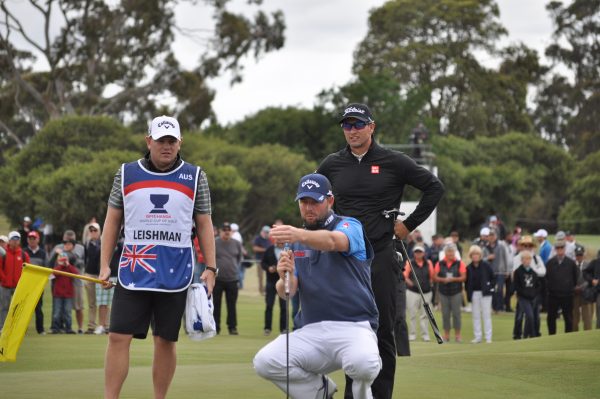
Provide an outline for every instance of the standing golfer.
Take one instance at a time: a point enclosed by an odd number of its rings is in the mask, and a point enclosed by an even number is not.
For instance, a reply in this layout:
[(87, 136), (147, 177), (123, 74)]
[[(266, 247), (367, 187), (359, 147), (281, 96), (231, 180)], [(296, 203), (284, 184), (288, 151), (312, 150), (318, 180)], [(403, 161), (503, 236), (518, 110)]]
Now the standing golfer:
[(217, 271), (215, 264), (215, 248), (209, 189), (205, 174), (200, 168), (185, 162), (179, 156), (181, 137), (178, 121), (172, 117), (160, 116), (152, 121), (146, 141), (149, 152), (140, 160), (122, 165), (115, 177), (109, 199), (101, 246), (101, 264), (100, 279), (108, 280), (110, 276), (110, 262), (124, 217), (125, 238), (119, 265), (118, 282), (114, 295), (110, 323), (109, 341), (105, 361), (105, 398), (118, 398), (129, 368), (129, 351), (132, 338), (145, 339), (151, 323), (154, 337), (153, 381), (155, 398), (165, 398), (176, 368), (176, 346), (187, 295), (186, 288), (191, 284), (194, 267), (194, 258), (191, 232), (194, 225), (207, 266), (200, 278), (207, 284), (209, 295), (212, 291)]
[[(359, 221), (353, 218), (339, 216), (333, 213), (332, 208), (334, 201), (329, 181), (323, 175), (311, 174), (301, 177), (296, 197), (305, 229), (284, 225), (273, 226), (269, 234), (276, 243), (290, 243), (293, 251), (283, 251), (277, 265), (279, 277), (276, 288), (280, 297), (285, 298), (285, 273), (289, 272), (290, 296), (300, 292), (300, 310), (295, 319), (295, 323), (299, 328), (289, 335), (289, 396), (297, 399), (330, 398), (336, 390), (336, 384), (324, 375), (340, 368), (354, 379), (353, 392), (355, 398), (372, 398), (370, 386), (381, 369), (381, 362), (378, 351), (376, 333), (378, 316), (370, 281), (370, 268), (373, 252)], [(259, 375), (273, 382), (285, 393), (286, 387), (286, 335), (281, 335), (257, 353), (254, 359), (254, 367)]]
[[(387, 399), (392, 398), (396, 361), (396, 353), (394, 333), (397, 282), (401, 267), (396, 259), (393, 243), (393, 236), (403, 239), (426, 219), (436, 207), (444, 192), (443, 184), (428, 170), (418, 165), (407, 155), (381, 147), (374, 141), (375, 121), (367, 105), (354, 103), (343, 108), (339, 120), (347, 143), (346, 147), (338, 152), (330, 154), (319, 166), (317, 172), (326, 176), (332, 184), (336, 201), (335, 210), (338, 214), (355, 217), (362, 223), (375, 254), (371, 269), (371, 281), (379, 314), (379, 327), (377, 333), (379, 349), (383, 364), (382, 370), (372, 386), (374, 398)], [(393, 222), (382, 215), (382, 211), (399, 207), (406, 184), (424, 192), (414, 212), (403, 221)], [(345, 397), (351, 397), (350, 381), (347, 382)]]

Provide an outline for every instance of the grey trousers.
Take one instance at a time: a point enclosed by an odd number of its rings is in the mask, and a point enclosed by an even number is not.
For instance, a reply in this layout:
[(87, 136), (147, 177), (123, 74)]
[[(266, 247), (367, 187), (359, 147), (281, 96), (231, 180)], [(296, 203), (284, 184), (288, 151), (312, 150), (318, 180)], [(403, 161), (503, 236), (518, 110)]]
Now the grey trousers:
[[(448, 296), (440, 293), (440, 300), (442, 313), (443, 323), (443, 329), (448, 332), (452, 327), (456, 330), (461, 330), (461, 315), (462, 297), (462, 293), (458, 293), (454, 295)], [(451, 317), (452, 319), (452, 325), (451, 322)]]

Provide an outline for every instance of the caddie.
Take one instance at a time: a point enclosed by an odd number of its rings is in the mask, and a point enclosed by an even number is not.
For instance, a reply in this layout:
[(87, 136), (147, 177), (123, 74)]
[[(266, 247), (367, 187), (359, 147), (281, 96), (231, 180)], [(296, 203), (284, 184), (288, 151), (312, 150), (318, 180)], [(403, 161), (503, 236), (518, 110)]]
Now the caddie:
[(101, 243), (101, 264), (100, 279), (107, 281), (110, 276), (110, 263), (122, 223), (124, 224), (124, 243), (119, 264), (118, 282), (113, 299), (105, 364), (105, 398), (118, 398), (129, 369), (129, 349), (133, 338), (145, 339), (150, 325), (152, 325), (154, 343), (153, 380), (155, 398), (165, 398), (176, 368), (176, 343), (186, 302), (186, 290), (192, 281), (194, 266), (192, 231), (194, 226), (207, 266), (200, 278), (206, 283), (210, 295), (214, 286), (217, 270), (215, 260), (215, 248), (209, 189), (205, 172), (199, 167), (183, 161), (179, 155), (182, 139), (178, 121), (174, 117), (160, 116), (152, 120), (146, 140), (148, 152), (142, 159), (122, 165), (115, 177), (108, 202), (108, 208)]

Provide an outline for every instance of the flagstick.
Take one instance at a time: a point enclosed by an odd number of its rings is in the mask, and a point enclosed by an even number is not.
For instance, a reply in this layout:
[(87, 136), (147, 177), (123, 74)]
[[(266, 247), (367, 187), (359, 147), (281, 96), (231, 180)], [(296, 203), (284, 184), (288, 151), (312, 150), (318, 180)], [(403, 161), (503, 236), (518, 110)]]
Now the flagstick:
[(92, 282), (103, 285), (103, 286), (110, 285), (110, 287), (114, 287), (116, 284), (113, 282), (102, 280), (96, 278), (90, 277), (83, 275), (66, 272), (38, 266), (25, 263), (24, 266), (35, 270), (36, 269), (48, 273), (49, 270), (51, 273), (68, 277), (75, 278)]

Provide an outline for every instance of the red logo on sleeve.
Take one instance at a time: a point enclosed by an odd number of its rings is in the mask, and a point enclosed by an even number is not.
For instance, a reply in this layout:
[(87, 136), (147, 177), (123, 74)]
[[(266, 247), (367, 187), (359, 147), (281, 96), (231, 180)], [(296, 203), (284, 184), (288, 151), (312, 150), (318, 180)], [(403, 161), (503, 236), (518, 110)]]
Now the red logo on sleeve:
[(372, 165), (371, 168), (371, 174), (379, 174), (379, 166), (376, 165)]

